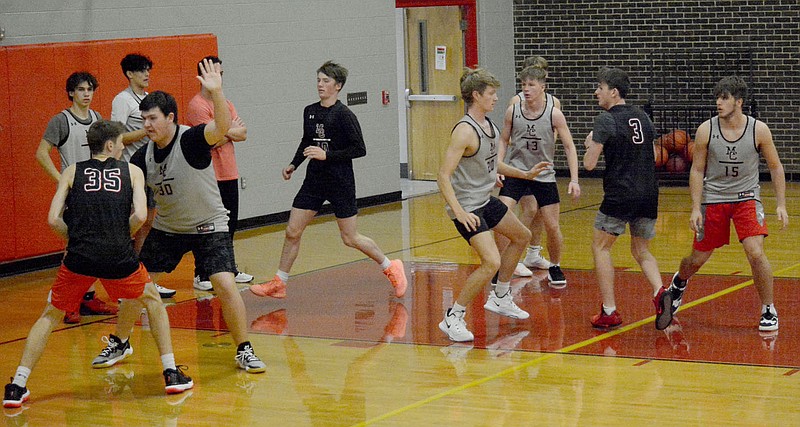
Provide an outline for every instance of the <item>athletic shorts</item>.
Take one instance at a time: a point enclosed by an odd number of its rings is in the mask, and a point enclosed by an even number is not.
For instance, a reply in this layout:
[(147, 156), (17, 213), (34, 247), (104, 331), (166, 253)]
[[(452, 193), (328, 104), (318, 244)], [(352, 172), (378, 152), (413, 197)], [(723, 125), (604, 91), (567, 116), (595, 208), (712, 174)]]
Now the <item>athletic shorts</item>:
[(508, 211), (508, 207), (498, 199), (492, 196), (487, 204), (471, 213), (475, 214), (480, 219), (480, 223), (475, 231), (470, 231), (461, 223), (457, 219), (453, 219), (456, 228), (463, 238), (468, 242), (474, 236), (480, 233), (488, 231), (496, 227)]
[(174, 270), (180, 262), (184, 254), (191, 251), (195, 258), (195, 265), (209, 276), (221, 272), (235, 272), (235, 264), (232, 240), (230, 233), (226, 232), (216, 232), (205, 234), (181, 234), (169, 233), (156, 229), (152, 229), (145, 240), (139, 258), (148, 270), (153, 273), (170, 272)]
[(628, 220), (618, 218), (610, 216), (598, 211), (594, 224), (594, 228), (615, 236), (619, 236), (625, 233), (626, 228), (626, 224), (629, 224), (631, 235), (637, 237), (649, 240), (655, 237), (655, 230), (656, 218), (639, 217)]
[(506, 177), (498, 195), (513, 198), (517, 203), (522, 197), (532, 195), (536, 200), (539, 208), (554, 204), (560, 203), (558, 188), (556, 182), (540, 182), (532, 180)]
[(304, 183), (293, 201), (292, 207), (299, 209), (310, 210), (318, 212), (326, 200), (330, 202), (336, 218), (342, 219), (351, 217), (357, 215), (356, 196), (354, 186), (346, 185), (313, 185)]
[(740, 242), (748, 237), (762, 235), (767, 237), (768, 231), (762, 202), (755, 200), (750, 200), (742, 202), (701, 205), (701, 210), (703, 217), (703, 229), (695, 235), (693, 246), (696, 251), (707, 252), (726, 245), (730, 243), (730, 221), (732, 220)]
[(71, 271), (62, 263), (57, 273), (56, 279), (51, 289), (48, 301), (57, 309), (68, 312), (75, 312), (79, 311), (80, 302), (86, 292), (96, 280), (99, 280), (107, 292), (111, 300), (115, 301), (119, 299), (138, 299), (143, 293), (145, 284), (151, 282), (150, 276), (144, 266), (140, 263), (138, 269), (127, 277), (119, 279), (108, 279), (82, 275)]

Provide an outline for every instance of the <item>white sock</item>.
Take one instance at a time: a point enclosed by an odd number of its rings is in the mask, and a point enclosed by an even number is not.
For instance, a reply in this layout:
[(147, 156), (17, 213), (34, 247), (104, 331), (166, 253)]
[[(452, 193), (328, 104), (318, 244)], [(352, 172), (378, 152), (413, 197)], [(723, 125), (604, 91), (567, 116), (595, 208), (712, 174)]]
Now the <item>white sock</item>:
[(385, 271), (387, 269), (391, 266), (391, 262), (389, 258), (385, 256), (383, 261), (380, 264), (381, 268)]
[(605, 304), (602, 305), (603, 309), (603, 310), (606, 315), (611, 315), (615, 310), (616, 312), (616, 306), (608, 307), (605, 306)]
[(461, 305), (456, 302), (455, 301), (450, 311), (452, 312), (456, 312), (459, 311), (464, 312), (466, 309), (466, 307)]
[(176, 369), (176, 366), (174, 357), (174, 353), (171, 353), (167, 354), (161, 355), (161, 360), (164, 370), (171, 369)]
[(18, 366), (16, 373), (12, 381), (12, 383), (21, 387), (25, 387), (29, 376), (31, 372), (31, 369), (22, 366)]
[(495, 292), (496, 296), (501, 298), (506, 295), (509, 291), (510, 287), (510, 282), (504, 282), (498, 281), (498, 282), (495, 287)]
[(542, 246), (529, 246), (527, 251), (529, 256), (534, 257), (538, 256), (540, 255), (540, 251), (543, 249)]
[(285, 272), (279, 269), (276, 273), (277, 276), (286, 283), (288, 283), (289, 277), (289, 273), (287, 272)]

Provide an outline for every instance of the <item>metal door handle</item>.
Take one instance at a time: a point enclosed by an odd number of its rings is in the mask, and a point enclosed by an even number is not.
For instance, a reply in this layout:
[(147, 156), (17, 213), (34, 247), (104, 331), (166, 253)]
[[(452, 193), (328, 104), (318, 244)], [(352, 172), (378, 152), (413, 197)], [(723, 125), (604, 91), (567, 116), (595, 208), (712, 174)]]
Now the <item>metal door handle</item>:
[(411, 101), (442, 102), (455, 102), (458, 98), (454, 95), (443, 95), (439, 94), (419, 95), (412, 95), (410, 89), (405, 89), (406, 108), (411, 108), (410, 100)]

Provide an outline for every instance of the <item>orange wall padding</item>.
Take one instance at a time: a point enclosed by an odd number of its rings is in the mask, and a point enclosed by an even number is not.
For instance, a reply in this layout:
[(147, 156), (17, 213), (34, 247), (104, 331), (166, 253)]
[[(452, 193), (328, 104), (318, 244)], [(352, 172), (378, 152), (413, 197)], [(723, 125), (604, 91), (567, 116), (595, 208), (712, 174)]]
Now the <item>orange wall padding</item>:
[[(98, 78), (98, 87), (91, 106), (105, 118), (110, 118), (112, 99), (129, 84), (120, 69), (120, 61), (127, 53), (141, 53), (151, 58), (155, 64), (150, 76), (149, 91), (162, 90), (170, 93), (177, 99), (180, 119), (190, 98), (200, 89), (196, 77), (196, 63), (204, 56), (217, 54), (217, 38), (210, 34), (159, 37), (13, 46), (0, 47), (0, 141), (5, 155), (0, 156), (0, 179), (4, 186), (0, 194), (0, 262), (8, 262), (62, 251), (66, 243), (51, 231), (47, 223), (47, 215), (56, 185), (42, 170), (35, 158), (35, 152), (50, 118), (71, 105), (65, 90), (66, 78), (74, 71), (88, 71)], [(56, 166), (60, 165), (59, 156), (52, 154)]]

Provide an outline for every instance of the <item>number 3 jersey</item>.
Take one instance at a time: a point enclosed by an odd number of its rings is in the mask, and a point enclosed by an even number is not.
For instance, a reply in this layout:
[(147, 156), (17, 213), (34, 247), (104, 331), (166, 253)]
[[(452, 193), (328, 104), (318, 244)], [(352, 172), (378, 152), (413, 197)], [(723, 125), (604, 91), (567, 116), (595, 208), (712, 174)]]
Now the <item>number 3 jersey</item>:
[[(523, 111), (522, 103), (514, 104), (513, 109), (509, 146), (505, 158), (505, 163), (524, 171), (530, 170), (537, 164), (544, 161), (552, 163), (554, 159), (555, 147), (555, 136), (552, 123), (552, 116), (554, 104), (552, 95), (545, 94), (546, 99), (543, 111), (536, 117), (529, 117), (530, 111)], [(534, 180), (542, 182), (556, 182), (555, 172), (552, 168), (540, 173)]]
[[(492, 130), (492, 135), (487, 134), (479, 124), (470, 115), (466, 115), (455, 125), (457, 126), (461, 123), (468, 123), (474, 130), (479, 140), (478, 150), (471, 156), (462, 156), (451, 178), (451, 182), (456, 198), (463, 209), (467, 212), (472, 212), (484, 206), (490, 199), (490, 195), (496, 183), (499, 132), (496, 126), (487, 118)], [(450, 207), (446, 205), (446, 210), (451, 219), (456, 219)]]
[(157, 213), (152, 227), (165, 232), (179, 234), (203, 234), (215, 232), (228, 232), (228, 215), (221, 198), (211, 158), (211, 148), (205, 140), (204, 134), (205, 124), (193, 127), (178, 126), (174, 139), (164, 149), (159, 149), (154, 142), (150, 142), (135, 154), (131, 161), (140, 166), (142, 162), (140, 155), (144, 149), (144, 170), (147, 183), (153, 190), (157, 208)]
[(104, 161), (92, 159), (76, 163), (73, 184), (67, 197), (64, 219), (68, 227), (68, 241), (63, 264), (72, 272), (88, 276), (113, 279), (126, 277), (134, 272), (138, 267), (138, 259), (134, 251), (130, 233), (129, 219), (133, 204), (133, 193), (128, 163), (111, 158)]
[(710, 121), (711, 127), (708, 144), (708, 152), (701, 204), (740, 202), (753, 199), (760, 200), (759, 173), (759, 156), (755, 138), (755, 126), (756, 120), (748, 115), (744, 133), (735, 141), (727, 141), (720, 131), (719, 116), (714, 116)]

